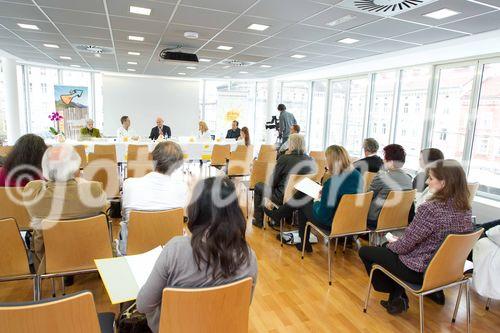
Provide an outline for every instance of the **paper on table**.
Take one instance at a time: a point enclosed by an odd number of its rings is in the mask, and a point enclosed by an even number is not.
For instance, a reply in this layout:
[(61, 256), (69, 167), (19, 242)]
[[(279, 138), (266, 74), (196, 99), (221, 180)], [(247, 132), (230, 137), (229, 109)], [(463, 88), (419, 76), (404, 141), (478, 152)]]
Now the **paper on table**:
[(304, 178), (293, 187), (297, 190), (313, 198), (313, 199), (317, 199), (319, 198), (319, 194), (322, 188), (322, 186), (313, 181), (309, 178)]
[(146, 282), (149, 276), (153, 269), (156, 262), (162, 251), (162, 247), (160, 245), (154, 249), (144, 253), (136, 255), (131, 255), (125, 257), (129, 266), (130, 270), (136, 281), (139, 288), (141, 288)]

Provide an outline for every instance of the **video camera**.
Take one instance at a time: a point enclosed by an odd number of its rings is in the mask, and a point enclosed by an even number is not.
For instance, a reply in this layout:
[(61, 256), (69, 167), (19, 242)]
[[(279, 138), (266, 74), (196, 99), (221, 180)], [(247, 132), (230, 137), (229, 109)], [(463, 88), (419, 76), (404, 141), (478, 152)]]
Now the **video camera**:
[(279, 129), (278, 120), (276, 116), (272, 116), (272, 117), (271, 121), (265, 123), (265, 129), (274, 129), (278, 130)]

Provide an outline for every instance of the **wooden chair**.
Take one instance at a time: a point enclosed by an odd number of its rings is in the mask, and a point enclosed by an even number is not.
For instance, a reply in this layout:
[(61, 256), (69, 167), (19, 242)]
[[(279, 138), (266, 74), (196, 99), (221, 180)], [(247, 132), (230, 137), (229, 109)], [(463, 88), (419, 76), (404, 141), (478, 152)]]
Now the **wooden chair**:
[(127, 246), (127, 255), (143, 253), (152, 249), (160, 245), (165, 245), (169, 240), (175, 236), (181, 236), (183, 233), (184, 212), (182, 208), (162, 211), (131, 211), (129, 216)]
[(11, 151), (12, 151), (13, 147), (14, 146), (0, 146), (0, 157), (2, 157), (6, 158)]
[(108, 198), (114, 198), (119, 197), (120, 193), (119, 192), (119, 176), (117, 167), (116, 162), (109, 158), (107, 158), (111, 155), (98, 155), (91, 153), (89, 155), (89, 162), (87, 166), (83, 169), (83, 178), (92, 181), (96, 181), (101, 182)]
[(312, 158), (316, 160), (326, 160), (326, 156), (324, 151), (311, 151), (309, 155)]
[(114, 156), (115, 162), (116, 160), (116, 148), (114, 144), (110, 144), (106, 145), (97, 144), (95, 145), (94, 146), (94, 151), (92, 151), (96, 154), (110, 155)]
[(250, 169), (252, 161), (253, 151), (253, 146), (249, 146), (239, 145), (237, 150), (231, 153), (229, 158), (228, 165), (228, 169), (227, 176), (231, 178), (250, 176)]
[[(373, 264), (370, 274), (369, 284), (364, 307), (364, 313), (367, 309), (371, 288), (371, 283), (374, 272), (378, 269), (395, 282), (408, 291), (419, 298), (420, 314), (420, 332), (424, 332), (424, 296), (435, 292), (459, 285), (461, 291), (464, 285), (466, 290), (467, 308), (467, 332), (470, 332), (470, 308), (469, 277), (464, 277), (463, 270), (466, 259), (478, 239), (483, 232), (483, 228), (479, 230), (468, 234), (454, 234), (448, 235), (438, 250), (434, 255), (425, 272), (422, 285), (417, 285), (409, 283), (399, 278), (381, 266)], [(455, 319), (455, 314), (452, 320), (452, 323)]]
[(87, 218), (68, 220), (43, 220), (42, 225), (45, 249), (45, 273), (39, 275), (38, 282), (39, 300), (42, 280), (48, 278), (63, 277), (63, 276), (98, 272), (93, 259), (109, 258), (113, 257), (112, 252), (110, 235), (106, 217), (103, 213), (96, 216)]
[[(366, 223), (370, 206), (373, 196), (373, 192), (366, 192), (368, 193), (350, 194), (343, 195), (339, 203), (332, 222), (332, 227), (330, 232), (327, 231), (310, 222), (306, 222), (305, 234), (307, 234), (308, 227), (313, 229), (324, 238), (328, 239), (328, 263), (329, 285), (331, 285), (331, 257), (330, 244), (332, 239), (337, 239), (343, 237), (370, 233), (369, 232)], [(302, 259), (304, 258), (305, 242), (303, 242), (302, 255)]]
[(31, 274), (26, 249), (16, 222), (13, 218), (0, 219), (0, 253), (2, 254), (0, 257), (0, 282), (28, 279), (33, 279), (33, 294), (34, 300), (36, 300), (37, 294), (36, 274)]
[(153, 161), (145, 160), (129, 160), (127, 163), (127, 178), (141, 177), (146, 175), (154, 170), (154, 166)]
[(2, 332), (31, 333), (35, 332), (40, 333), (66, 332), (79, 333), (110, 333), (114, 332), (114, 313), (107, 313), (97, 314), (93, 296), (90, 291), (85, 291), (73, 294), (53, 299), (34, 302), (11, 304), (0, 304), (0, 325)]
[(371, 184), (377, 173), (373, 172), (368, 172), (367, 170), (364, 174), (363, 172), (363, 188), (365, 192), (368, 192)]
[(26, 208), (23, 203), (22, 193), (24, 188), (20, 187), (0, 187), (0, 200), (1, 204), (0, 215), (0, 219), (13, 218), (16, 222), (20, 230), (24, 231), (28, 230), (32, 230), (31, 223), (31, 218)]
[(227, 161), (229, 158), (231, 152), (230, 148), (232, 147), (229, 145), (214, 145), (212, 151), (210, 163), (210, 166), (214, 167), (219, 169), (227, 164)]
[(480, 182), (476, 182), (472, 183), (468, 183), (467, 185), (469, 192), (469, 203), (472, 205), (474, 199), (480, 184), (478, 183)]
[(408, 225), (408, 219), (411, 208), (415, 199), (416, 190), (412, 190), (408, 191), (390, 191), (380, 212), (377, 222), (377, 226), (373, 233), (374, 235), (395, 230), (405, 229)]
[[(276, 161), (269, 162), (257, 160), (253, 162), (250, 179), (245, 185), (247, 186), (247, 215), (248, 217), (249, 197), (249, 192), (254, 191), (256, 183), (262, 183), (269, 184), (270, 179), (274, 170), (276, 163)], [(265, 229), (265, 225), (264, 223), (263, 229)]]
[(257, 160), (260, 161), (265, 161), (269, 162), (276, 161), (277, 153), (277, 151), (275, 145), (261, 145), (258, 155)]
[(163, 290), (159, 328), (160, 333), (172, 332), (181, 333), (190, 333), (194, 332), (215, 333), (225, 332), (238, 333), (244, 333), (248, 332), (248, 327), (249, 309), (251, 298), (252, 278), (249, 277), (239, 281), (220, 286), (208, 288), (166, 288)]
[(143, 161), (152, 160), (151, 155), (149, 151), (148, 145), (141, 145), (129, 144), (127, 148), (127, 164), (131, 161)]
[(86, 151), (84, 145), (75, 145), (73, 147), (80, 157), (81, 158), (80, 169), (82, 169), (88, 164)]

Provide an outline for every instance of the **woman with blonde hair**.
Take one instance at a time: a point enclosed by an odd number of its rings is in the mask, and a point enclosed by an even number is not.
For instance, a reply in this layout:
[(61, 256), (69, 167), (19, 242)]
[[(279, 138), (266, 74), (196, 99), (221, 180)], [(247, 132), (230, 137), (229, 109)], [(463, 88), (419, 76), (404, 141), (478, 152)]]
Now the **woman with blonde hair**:
[[(305, 201), (305, 197), (298, 192), (294, 198), (303, 203), (302, 205), (293, 207), (287, 204), (281, 207), (277, 210), (272, 210), (264, 209), (266, 213), (275, 220), (278, 220), (287, 213), (287, 210), (298, 210), (299, 230), (299, 235), (303, 243), (305, 238), (305, 250), (312, 253), (312, 248), (309, 242), (309, 232), (304, 236), (305, 227), (308, 220), (325, 230), (331, 230), (333, 218), (339, 203), (344, 194), (354, 194), (362, 192), (362, 178), (360, 173), (353, 167), (348, 153), (344, 147), (336, 145), (332, 145), (327, 148), (325, 152), (327, 163), (327, 167), (332, 176), (323, 185), (319, 200), (313, 202), (312, 197)], [(297, 250), (302, 251), (302, 244), (296, 244)]]
[(208, 127), (205, 121), (199, 121), (199, 131), (198, 138), (203, 140), (211, 139), (211, 135), (210, 135)]

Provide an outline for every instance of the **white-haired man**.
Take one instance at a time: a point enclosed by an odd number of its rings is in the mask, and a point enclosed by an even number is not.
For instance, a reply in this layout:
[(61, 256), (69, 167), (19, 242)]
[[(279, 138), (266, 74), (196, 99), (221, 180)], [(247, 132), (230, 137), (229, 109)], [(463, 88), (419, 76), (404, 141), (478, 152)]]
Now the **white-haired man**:
[(171, 130), (169, 126), (164, 125), (164, 121), (162, 117), (157, 117), (156, 122), (156, 126), (151, 129), (151, 132), (149, 138), (152, 140), (156, 140), (160, 137), (165, 138), (170, 138), (171, 136)]
[(33, 252), (34, 264), (39, 273), (45, 270), (44, 258), (43, 231), (40, 224), (43, 219), (60, 220), (83, 218), (97, 215), (104, 210), (106, 203), (106, 195), (100, 182), (91, 182), (78, 178), (80, 163), (80, 157), (71, 145), (62, 144), (48, 148), (42, 158), (42, 170), (45, 180), (35, 180), (28, 183), (23, 190), (23, 201), (31, 217), (34, 232), (31, 248)]
[(86, 126), (80, 130), (80, 137), (83, 139), (95, 137), (93, 138), (100, 138), (101, 136), (99, 129), (95, 128), (94, 125), (94, 121), (90, 118), (86, 120)]

